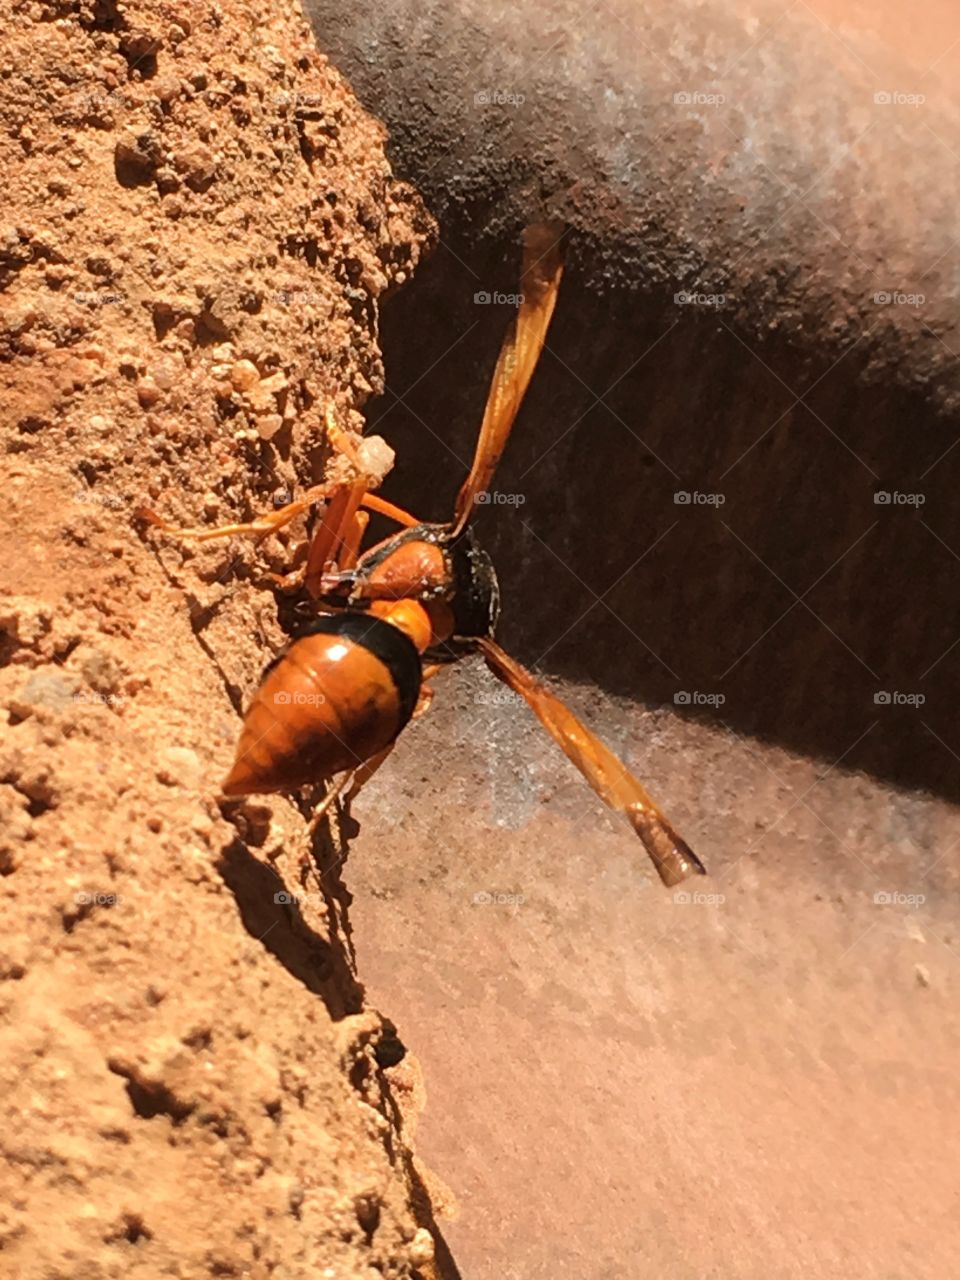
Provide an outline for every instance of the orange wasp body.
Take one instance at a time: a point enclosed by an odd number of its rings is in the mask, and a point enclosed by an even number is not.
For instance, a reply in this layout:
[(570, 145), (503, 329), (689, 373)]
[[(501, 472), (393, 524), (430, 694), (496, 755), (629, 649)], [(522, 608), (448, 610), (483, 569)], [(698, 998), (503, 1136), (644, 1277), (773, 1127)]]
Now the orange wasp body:
[(222, 789), (228, 795), (288, 791), (363, 765), (369, 777), (370, 762), (385, 752), (424, 702), (423, 655), (447, 662), (475, 648), (478, 640), (492, 634), (499, 610), (496, 578), (488, 558), (475, 544), (469, 528), (454, 541), (445, 526), (419, 524), (371, 549), (351, 571), (340, 570), (322, 580), (328, 606), (347, 605), (345, 610), (309, 622), (266, 673), (246, 715), (234, 765)]
[[(381, 763), (406, 724), (428, 706), (432, 692), (426, 681), (441, 664), (478, 650), (494, 674), (525, 699), (540, 721), (604, 802), (630, 820), (666, 885), (705, 869), (624, 764), (528, 671), (503, 651), (493, 638), (499, 612), (499, 591), (493, 566), (467, 524), (478, 497), (487, 491), (543, 346), (562, 272), (559, 227), (540, 223), (525, 232), (521, 305), (498, 358), (470, 473), (458, 495), (451, 524), (425, 524), (369, 492), (356, 457), (336, 427), (331, 437), (361, 473), (352, 483), (308, 491), (302, 499), (252, 523), (216, 530), (180, 530), (180, 534), (204, 539), (238, 533), (270, 534), (322, 498), (328, 501), (310, 545), (304, 584), (324, 614), (307, 625), (266, 672), (247, 712), (234, 763), (222, 789), (229, 796), (292, 790), (343, 774), (327, 793), (324, 807), (350, 783), (352, 796)], [(370, 510), (387, 515), (404, 528), (361, 554), (359, 550)]]

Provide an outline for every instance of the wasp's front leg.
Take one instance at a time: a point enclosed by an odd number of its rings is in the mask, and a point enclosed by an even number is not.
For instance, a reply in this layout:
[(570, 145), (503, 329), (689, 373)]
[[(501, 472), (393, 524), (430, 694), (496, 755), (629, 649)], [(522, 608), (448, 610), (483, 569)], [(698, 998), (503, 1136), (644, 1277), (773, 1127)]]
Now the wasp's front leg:
[[(382, 766), (395, 747), (395, 741), (354, 769), (344, 773), (330, 785), (311, 817), (311, 829), (314, 829), (333, 802), (343, 796), (348, 806), (356, 797), (362, 788)], [(423, 679), (416, 706), (411, 717), (411, 722), (417, 720), (428, 711), (433, 701), (434, 691), (426, 682), (436, 676), (442, 668), (437, 664), (431, 664), (423, 669)]]
[(265, 537), (277, 532), (316, 503), (326, 500), (339, 486), (321, 485), (307, 490), (301, 498), (271, 512), (257, 516), (250, 522), (227, 525), (211, 529), (207, 527), (178, 527), (170, 524), (149, 508), (140, 506), (135, 513), (136, 518), (177, 538), (205, 541), (234, 536), (250, 536)]

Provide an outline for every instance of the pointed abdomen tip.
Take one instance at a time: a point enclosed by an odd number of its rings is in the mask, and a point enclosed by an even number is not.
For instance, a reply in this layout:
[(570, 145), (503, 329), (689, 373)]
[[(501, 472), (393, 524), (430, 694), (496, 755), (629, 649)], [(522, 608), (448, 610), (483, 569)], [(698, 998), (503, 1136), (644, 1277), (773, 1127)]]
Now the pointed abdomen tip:
[(251, 794), (256, 788), (254, 779), (251, 770), (240, 761), (236, 761), (222, 784), (221, 789), (223, 795), (233, 797)]

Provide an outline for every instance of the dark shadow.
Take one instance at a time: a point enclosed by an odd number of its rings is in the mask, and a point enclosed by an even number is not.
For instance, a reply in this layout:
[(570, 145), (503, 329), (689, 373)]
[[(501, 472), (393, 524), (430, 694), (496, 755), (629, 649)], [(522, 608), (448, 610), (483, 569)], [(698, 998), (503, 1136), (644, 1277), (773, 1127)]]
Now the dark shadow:
[(440, 1227), (437, 1224), (428, 1192), (411, 1161), (408, 1167), (408, 1174), (413, 1191), (414, 1214), (417, 1221), (429, 1230), (433, 1238), (435, 1249), (434, 1261), (439, 1280), (464, 1280)]
[[(223, 850), (219, 862), (220, 873), (236, 899), (246, 931), (310, 991), (320, 996), (334, 1022), (364, 1009), (364, 989), (355, 979), (355, 959), (349, 913), (352, 896), (339, 875), (356, 825), (347, 815), (333, 831), (324, 822), (314, 832), (312, 855), (317, 875), (305, 867), (300, 886), (288, 887), (272, 867), (256, 858), (239, 836)], [(376, 1070), (380, 1078), (380, 1090), (394, 1127), (383, 1138), (392, 1161), (399, 1153), (392, 1134), (403, 1134), (403, 1117), (392, 1091), (388, 1070), (402, 1061), (407, 1052), (392, 1021), (382, 1018), (382, 1030), (374, 1049), (373, 1063), (363, 1056), (357, 1057), (351, 1082), (355, 1088), (362, 1089), (364, 1071)], [(436, 1262), (441, 1280), (461, 1280), (461, 1276), (437, 1223), (430, 1198), (405, 1142), (398, 1147), (407, 1175), (415, 1221), (429, 1229), (436, 1245)], [(328, 909), (331, 943), (307, 926), (296, 899), (309, 891), (319, 883)], [(184, 1118), (175, 1108), (176, 1099), (148, 1096), (135, 1083), (130, 1085), (131, 1098), (140, 1114), (153, 1115), (165, 1111), (178, 1123)], [(245, 828), (248, 823), (239, 807), (232, 819)], [(255, 824), (257, 816), (255, 809), (250, 812)]]
[(322, 998), (332, 1019), (338, 1021), (347, 1015), (359, 1013), (363, 1006), (363, 989), (358, 982), (331, 918), (331, 942), (314, 932), (305, 921), (297, 902), (297, 896), (308, 891), (300, 886), (287, 886), (271, 867), (254, 856), (239, 837), (224, 849), (219, 860), (220, 873), (235, 897), (247, 932), (282, 964), (286, 970), (309, 990)]
[(435, 1248), (434, 1262), (439, 1280), (462, 1280), (462, 1275), (438, 1224), (429, 1191), (418, 1171), (412, 1153), (412, 1145), (404, 1137), (403, 1115), (391, 1090), (389, 1076), (382, 1073), (381, 1080), (383, 1095), (390, 1110), (390, 1119), (403, 1140), (399, 1149), (411, 1194), (411, 1203), (415, 1220), (419, 1225), (428, 1229), (433, 1237)]
[[(893, 782), (960, 798), (960, 738), (954, 715), (960, 683), (960, 534), (958, 424), (884, 384), (882, 368), (867, 386), (854, 339), (847, 355), (812, 366), (779, 334), (749, 348), (725, 323), (722, 308), (675, 304), (671, 296), (608, 302), (584, 289), (574, 270), (567, 273), (548, 345), (495, 482), (494, 501), (479, 510), (476, 527), (498, 566), (505, 603), (499, 638), (521, 659), (549, 673), (596, 683), (609, 691), (728, 724), (746, 734)], [(454, 241), (437, 252), (383, 310), (387, 393), (369, 406), (370, 429), (385, 434), (398, 456), (383, 493), (428, 519), (446, 519), (472, 453), (492, 365), (511, 312), (508, 306), (474, 301), (474, 294), (515, 291), (517, 265), (501, 252)]]

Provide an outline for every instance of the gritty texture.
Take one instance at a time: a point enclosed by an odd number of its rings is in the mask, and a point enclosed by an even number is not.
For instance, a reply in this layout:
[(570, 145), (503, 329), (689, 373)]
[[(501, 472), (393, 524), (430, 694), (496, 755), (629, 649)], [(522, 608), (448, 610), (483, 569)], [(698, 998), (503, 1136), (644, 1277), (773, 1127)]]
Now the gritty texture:
[(141, 503), (193, 524), (242, 519), (324, 474), (327, 411), (349, 430), (380, 379), (378, 300), (412, 270), (432, 227), (414, 194), (390, 176), (381, 133), (320, 54), (293, 3), (15, 3), (6, 15), (0, 79), (0, 156), (6, 183), (0, 256), (0, 446), (4, 454), (0, 593), (0, 978), (2, 1133), (0, 1275), (14, 1277), (404, 1277), (431, 1271), (430, 1209), (405, 1136), (402, 1108), (423, 1092), (388, 1023), (366, 1005), (355, 973), (336, 834), (309, 840), (300, 812), (286, 801), (218, 807), (217, 786), (229, 763), (241, 705), (282, 638), (263, 567), (288, 568), (288, 550), (274, 543), (272, 558), (226, 542), (194, 554), (136, 523)]
[(958, 819), (955, 806), (705, 724), (569, 681), (553, 687), (622, 755), (707, 865), (708, 876), (665, 890), (628, 825), (604, 809), (522, 703), (474, 661), (438, 678), (432, 712), (410, 728), (389, 762), (353, 806), (361, 827), (344, 873), (356, 897), (352, 913), (361, 972), (424, 1068), (431, 1095), (416, 1138), (419, 1154), (455, 1189), (461, 1213), (444, 1231), (465, 1280), (941, 1280), (954, 1274), (960, 1238), (956, 1214), (960, 937), (956, 922)]

